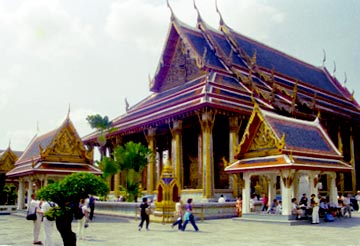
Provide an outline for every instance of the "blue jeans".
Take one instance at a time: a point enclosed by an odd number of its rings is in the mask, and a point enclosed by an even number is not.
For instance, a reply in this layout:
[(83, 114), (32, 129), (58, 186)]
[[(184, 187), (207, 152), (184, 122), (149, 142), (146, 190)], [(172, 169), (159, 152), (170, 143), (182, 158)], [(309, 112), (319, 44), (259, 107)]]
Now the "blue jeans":
[(193, 215), (192, 214), (189, 216), (189, 220), (185, 220), (184, 225), (183, 223), (182, 231), (185, 231), (187, 223), (190, 221), (190, 222), (195, 230), (195, 231), (199, 231), (199, 230), (195, 222), (195, 219)]
[(182, 219), (180, 216), (172, 225), (173, 227), (177, 225), (178, 225), (178, 230), (181, 230), (182, 228)]

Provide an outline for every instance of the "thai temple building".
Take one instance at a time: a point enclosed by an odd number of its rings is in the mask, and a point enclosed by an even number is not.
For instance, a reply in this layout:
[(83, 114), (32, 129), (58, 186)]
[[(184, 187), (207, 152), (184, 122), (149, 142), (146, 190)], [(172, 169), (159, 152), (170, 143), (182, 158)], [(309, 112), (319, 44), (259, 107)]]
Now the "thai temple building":
[[(196, 27), (192, 27), (180, 21), (169, 6), (171, 17), (167, 36), (157, 69), (149, 84), (150, 96), (126, 109), (125, 114), (112, 120), (114, 130), (106, 134), (107, 143), (98, 143), (99, 132), (91, 133), (82, 139), (89, 148), (97, 147), (103, 155), (110, 155), (115, 146), (131, 141), (140, 142), (156, 153), (156, 158), (151, 158), (143, 175), (142, 187), (147, 194), (155, 194), (162, 170), (168, 159), (179, 185), (179, 192), (183, 198), (190, 196), (199, 201), (213, 201), (221, 194), (232, 198), (242, 193), (246, 207), (250, 192), (259, 194), (267, 192), (273, 196), (280, 193), (284, 197), (298, 196), (299, 192), (320, 192), (334, 197), (339, 192), (354, 192), (360, 187), (357, 183), (360, 173), (357, 167), (360, 160), (360, 108), (354, 97), (325, 66), (314, 66), (243, 35), (226, 24), (219, 11), (219, 27), (215, 29), (206, 23), (195, 6), (198, 15)], [(112, 190), (116, 191), (125, 178), (119, 173), (112, 178)]]
[(93, 163), (93, 156), (92, 152), (86, 149), (68, 115), (64, 122), (57, 128), (49, 132), (39, 136), (35, 135), (23, 153), (16, 161), (13, 168), (6, 173), (7, 178), (18, 185), (18, 200), (17, 205), (19, 210), (25, 207), (25, 200), (30, 201), (31, 195), (39, 189), (48, 184), (59, 180), (70, 174), (78, 172), (87, 172), (99, 175), (102, 173)]

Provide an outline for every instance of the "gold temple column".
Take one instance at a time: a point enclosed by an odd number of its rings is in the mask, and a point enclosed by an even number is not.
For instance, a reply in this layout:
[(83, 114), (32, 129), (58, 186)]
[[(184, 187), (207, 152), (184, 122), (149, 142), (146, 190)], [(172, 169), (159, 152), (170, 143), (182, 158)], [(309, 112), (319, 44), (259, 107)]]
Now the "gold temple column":
[[(341, 133), (340, 126), (338, 129), (338, 148), (339, 152), (343, 155), (343, 147)], [(344, 173), (339, 173), (341, 182), (339, 183), (340, 185), (340, 190), (343, 194), (344, 192)]]
[(173, 123), (172, 128), (170, 125), (170, 129), (172, 136), (171, 146), (172, 166), (176, 179), (179, 181), (181, 190), (183, 187), (183, 180), (184, 182), (183, 173), (183, 157), (182, 136), (182, 121), (180, 120), (174, 120)]
[[(239, 142), (239, 135), (238, 137), (239, 130), (241, 126), (242, 121), (239, 121), (239, 117), (229, 117), (229, 165), (233, 163), (235, 160), (234, 155), (235, 157), (236, 147)], [(229, 181), (230, 187), (233, 191), (233, 196), (235, 197), (240, 193), (239, 178), (238, 174), (232, 174), (234, 175), (229, 175)]]
[(212, 111), (206, 111), (199, 115), (198, 114), (201, 128), (202, 152), (203, 170), (203, 177), (202, 181), (203, 185), (203, 198), (207, 200), (208, 199), (214, 199), (214, 172), (213, 149), (213, 139), (212, 130), (214, 125), (215, 117), (216, 113)]
[(350, 163), (352, 167), (353, 168), (351, 172), (352, 182), (352, 190), (353, 194), (356, 194), (356, 163), (355, 158), (354, 141), (352, 128), (350, 128), (350, 152), (351, 158)]
[(148, 158), (147, 173), (147, 192), (148, 194), (152, 194), (154, 190), (155, 186), (154, 179), (155, 181), (155, 155), (156, 151), (155, 146), (155, 141), (156, 129), (154, 128), (148, 128), (145, 136), (147, 141), (149, 150), (152, 151), (153, 154)]

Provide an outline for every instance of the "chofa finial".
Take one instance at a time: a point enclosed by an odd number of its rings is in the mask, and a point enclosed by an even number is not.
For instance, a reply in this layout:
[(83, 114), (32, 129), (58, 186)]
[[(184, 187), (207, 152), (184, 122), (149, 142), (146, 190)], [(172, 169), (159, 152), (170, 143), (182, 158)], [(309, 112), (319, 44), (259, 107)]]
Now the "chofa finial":
[(324, 48), (323, 50), (323, 54), (322, 67), (326, 66), (325, 65), (326, 57), (326, 52)]
[(167, 0), (167, 6), (170, 10), (171, 14), (171, 20), (174, 20), (175, 18), (174, 13), (170, 5), (169, 0)]
[(218, 8), (217, 0), (215, 0), (216, 10), (216, 11), (219, 15), (220, 19), (220, 24), (221, 26), (225, 24), (222, 16)]

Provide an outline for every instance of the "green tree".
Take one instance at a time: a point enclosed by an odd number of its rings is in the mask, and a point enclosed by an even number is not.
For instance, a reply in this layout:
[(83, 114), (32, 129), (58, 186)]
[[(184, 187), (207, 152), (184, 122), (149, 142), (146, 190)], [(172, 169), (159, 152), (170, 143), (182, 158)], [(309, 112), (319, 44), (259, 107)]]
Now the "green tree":
[(115, 174), (120, 171), (122, 171), (126, 178), (125, 182), (125, 186), (120, 187), (126, 194), (128, 201), (136, 201), (139, 194), (141, 192), (140, 185), (141, 172), (143, 171), (146, 166), (148, 162), (148, 157), (152, 154), (150, 150), (145, 146), (140, 143), (135, 143), (131, 141), (122, 146), (117, 146), (114, 150), (113, 154), (113, 158), (104, 158), (101, 163), (102, 169), (104, 173), (104, 177)]
[(5, 184), (5, 185), (2, 192), (2, 197), (4, 200), (4, 204), (7, 205), (14, 205), (16, 201), (17, 197), (17, 195), (16, 186), (13, 184)]
[(109, 188), (102, 178), (93, 174), (87, 173), (75, 173), (66, 177), (62, 180), (48, 185), (39, 190), (37, 194), (39, 198), (48, 201), (52, 201), (58, 204), (58, 206), (50, 209), (45, 215), (49, 219), (55, 219), (57, 228), (61, 235), (64, 245), (76, 245), (76, 237), (71, 228), (71, 224), (75, 210), (78, 206), (80, 199), (85, 198), (90, 194), (104, 196), (109, 192)]

